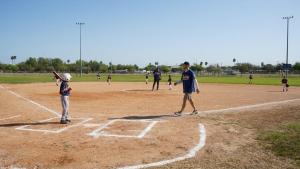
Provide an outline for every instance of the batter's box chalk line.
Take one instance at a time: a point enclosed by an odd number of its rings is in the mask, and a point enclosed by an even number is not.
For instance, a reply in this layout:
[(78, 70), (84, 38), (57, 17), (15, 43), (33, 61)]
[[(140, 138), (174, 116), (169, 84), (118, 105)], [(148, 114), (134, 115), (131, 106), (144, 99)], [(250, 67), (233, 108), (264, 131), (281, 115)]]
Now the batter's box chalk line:
[(130, 166), (126, 166), (118, 168), (119, 169), (138, 169), (145, 168), (162, 166), (168, 164), (184, 160), (195, 157), (198, 151), (202, 149), (205, 145), (206, 139), (206, 132), (205, 128), (203, 124), (199, 123), (199, 140), (196, 146), (189, 150), (184, 156), (180, 156), (172, 159), (164, 160), (151, 163), (145, 164), (136, 165)]
[[(97, 138), (101, 136), (102, 137), (110, 137), (127, 138), (136, 138), (140, 139), (144, 138), (147, 133), (153, 128), (158, 121), (139, 120), (132, 120), (118, 119), (114, 119), (116, 120), (112, 120), (101, 126), (95, 130), (90, 133), (86, 134), (88, 135)], [(102, 130), (109, 128), (107, 127), (117, 122), (135, 122), (146, 123), (150, 123), (144, 129), (140, 130), (140, 133), (136, 135), (127, 135), (115, 134), (111, 134), (107, 132), (105, 132)]]
[(10, 90), (8, 90), (8, 92), (15, 96), (28, 102), (34, 105), (47, 111), (57, 116), (58, 117), (60, 117), (60, 114), (53, 110), (48, 108), (45, 106), (38, 103), (34, 101), (24, 97), (18, 94), (17, 93)]
[[(25, 125), (15, 128), (17, 130), (22, 130), (35, 132), (52, 133), (56, 134), (70, 129), (71, 128), (77, 127), (82, 125), (87, 122), (93, 119), (94, 118), (71, 118), (71, 120), (81, 120), (81, 122), (75, 124), (67, 125), (65, 127), (58, 129), (54, 130), (40, 129), (34, 129), (29, 127), (33, 125)], [(58, 117), (55, 117), (51, 118), (39, 121), (38, 123), (48, 122), (54, 119), (59, 119)]]
[(0, 119), (0, 121), (7, 120), (19, 117), (22, 115), (14, 115), (16, 116), (12, 116)]

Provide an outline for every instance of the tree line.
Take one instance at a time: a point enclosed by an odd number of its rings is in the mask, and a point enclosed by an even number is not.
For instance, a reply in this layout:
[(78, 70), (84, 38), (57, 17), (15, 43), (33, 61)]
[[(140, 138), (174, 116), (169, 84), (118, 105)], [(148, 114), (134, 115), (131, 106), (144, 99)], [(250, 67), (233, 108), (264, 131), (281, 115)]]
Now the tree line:
[[(26, 61), (16, 64), (1, 64), (0, 62), (0, 72), (27, 72), (31, 73), (35, 72), (40, 73), (46, 73), (54, 71), (63, 72), (70, 72), (75, 73), (80, 71), (81, 64), (79, 60), (75, 61), (75, 63), (70, 63), (70, 59), (65, 62), (59, 58), (47, 58), (41, 57), (37, 58), (31, 57), (26, 60)], [(111, 63), (105, 64), (104, 62), (91, 60), (92, 61), (86, 61), (82, 60), (82, 69), (84, 73), (94, 73), (99, 72), (104, 73), (113, 72), (117, 70), (126, 70), (129, 72), (133, 72), (140, 69), (137, 65), (122, 65), (120, 64), (114, 65)]]
[[(13, 62), (16, 58), (15, 56), (11, 58), (12, 60), (12, 64), (0, 64), (0, 72), (13, 72), (46, 73), (54, 71), (63, 72), (69, 72), (76, 73), (80, 72), (80, 61), (78, 60), (73, 63), (70, 63), (70, 60), (64, 61), (59, 58), (47, 58), (41, 57), (37, 58), (31, 57), (24, 61), (17, 64), (13, 64)], [(260, 65), (256, 65), (249, 63), (234, 63), (234, 66), (224, 66), (216, 64), (209, 65), (207, 62), (202, 62), (198, 63), (191, 64), (191, 69), (197, 73), (209, 73), (213, 75), (222, 73), (228, 71), (234, 71), (242, 74), (247, 73), (272, 73), (279, 72), (283, 70), (283, 64), (278, 64), (274, 65), (270, 64), (264, 64), (263, 61)], [(97, 61), (93, 60), (89, 61), (82, 60), (82, 69), (84, 73), (111, 73), (118, 72), (118, 70), (126, 70), (126, 72), (131, 73), (144, 70), (147, 71), (153, 71), (158, 65), (157, 61), (155, 64), (150, 63), (144, 67), (140, 67), (135, 64), (126, 64), (128, 65), (121, 64), (105, 63), (101, 61)], [(160, 70), (164, 73), (177, 72), (181, 72), (181, 67), (179, 66), (159, 65)], [(296, 62), (291, 68), (290, 72), (300, 73), (300, 62)]]

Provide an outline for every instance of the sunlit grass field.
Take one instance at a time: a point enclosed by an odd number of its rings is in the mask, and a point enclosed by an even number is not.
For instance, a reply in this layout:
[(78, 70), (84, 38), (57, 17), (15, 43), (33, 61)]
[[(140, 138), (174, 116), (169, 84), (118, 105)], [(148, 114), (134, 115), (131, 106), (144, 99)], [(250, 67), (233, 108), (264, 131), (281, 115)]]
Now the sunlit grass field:
[[(19, 83), (33, 83), (50, 82), (54, 82), (53, 75), (45, 73), (44, 74), (32, 73), (23, 73), (21, 74), (0, 74), (0, 83), (12, 83), (16, 84)], [(197, 78), (199, 83), (211, 83), (232, 84), (248, 84), (249, 80), (247, 75), (242, 76), (238, 75), (236, 76), (198, 76)], [(254, 75), (253, 84), (260, 85), (281, 85), (281, 77), (278, 75)], [(112, 74), (112, 82), (145, 82), (145, 75), (138, 74), (140, 75), (126, 74), (123, 75), (119, 74)], [(104, 82), (107, 78), (107, 74), (102, 74), (100, 79), (97, 79), (96, 74), (85, 74), (81, 77), (75, 74), (71, 74), (73, 75), (72, 81), (77, 82), (97, 82), (95, 81)], [(294, 76), (289, 76), (289, 84), (292, 86), (300, 86), (300, 76)], [(177, 75), (172, 75), (172, 81), (176, 81), (180, 79), (180, 74), (175, 74)], [(169, 79), (167, 75), (162, 75), (162, 81), (165, 82)], [(149, 80), (152, 81), (153, 77), (150, 76)]]
[(258, 140), (261, 140), (263, 144), (266, 148), (271, 150), (277, 155), (291, 158), (296, 160), (298, 166), (300, 167), (300, 122), (292, 122), (282, 125), (275, 129), (262, 131), (258, 136)]

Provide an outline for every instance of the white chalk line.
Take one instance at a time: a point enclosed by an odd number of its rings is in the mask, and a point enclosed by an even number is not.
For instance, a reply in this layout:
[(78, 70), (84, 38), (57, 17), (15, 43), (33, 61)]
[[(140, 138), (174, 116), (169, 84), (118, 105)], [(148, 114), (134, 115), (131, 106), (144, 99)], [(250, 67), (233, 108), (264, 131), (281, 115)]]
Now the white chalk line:
[(203, 124), (199, 123), (199, 141), (197, 145), (191, 149), (190, 149), (186, 155), (171, 159), (167, 160), (164, 160), (152, 163), (137, 165), (132, 166), (128, 166), (117, 168), (120, 169), (138, 169), (152, 167), (156, 167), (172, 163), (188, 159), (196, 156), (197, 152), (205, 146), (206, 138), (206, 132), (205, 128)]
[(94, 118), (70, 118), (73, 119), (82, 119), (84, 120), (74, 125), (71, 125), (67, 127), (61, 129), (56, 132), (59, 133), (71, 128), (72, 128), (82, 125), (87, 122), (93, 119)]
[(44, 106), (34, 101), (24, 97), (19, 94), (17, 94), (17, 93), (5, 88), (4, 86), (0, 85), (2, 89), (6, 89), (7, 91), (15, 96), (31, 103), (37, 106), (50, 112), (54, 114), (59, 117), (60, 117), (60, 114), (55, 111)]
[(99, 133), (99, 136), (104, 137), (110, 137), (125, 138), (140, 138), (138, 136), (130, 135), (122, 135), (114, 134), (110, 134), (103, 132), (102, 131), (100, 135)]
[[(214, 113), (219, 113), (235, 111), (239, 111), (246, 110), (250, 109), (263, 107), (268, 106), (274, 106), (279, 104), (283, 104), (296, 101), (300, 101), (300, 99), (291, 99), (289, 100), (277, 101), (264, 103), (251, 105), (241, 106), (229, 108), (222, 109), (210, 110), (203, 111), (199, 111), (198, 115)], [(187, 114), (186, 112), (185, 114)]]
[[(77, 119), (82, 120), (82, 121), (73, 125), (69, 125), (61, 129), (54, 130), (40, 129), (36, 129), (26, 128), (32, 126), (30, 125), (26, 125), (15, 128), (17, 130), (22, 130), (38, 132), (51, 133), (56, 133), (54, 134), (60, 133), (71, 128), (72, 128), (82, 125), (87, 122), (93, 119), (91, 118), (70, 118), (73, 119)], [(52, 118), (51, 118), (39, 121), (39, 123), (46, 122), (50, 121), (54, 119), (58, 119), (58, 117), (54, 117)]]
[[(153, 92), (152, 89), (121, 89), (123, 90), (119, 90), (119, 91), (127, 93), (132, 93), (145, 92), (150, 92), (145, 94), (150, 94), (158, 90), (155, 89)], [(163, 88), (165, 89), (160, 89), (157, 91), (176, 91), (178, 90), (173, 88), (170, 90), (171, 89), (167, 89)]]
[[(178, 161), (185, 160), (185, 159), (194, 157), (199, 150), (203, 147), (204, 147), (206, 138), (205, 129), (203, 125), (199, 123), (200, 133), (200, 137), (199, 142), (196, 147), (195, 147), (188, 152), (189, 153), (184, 156), (178, 157), (173, 159), (160, 161), (158, 162), (141, 165), (123, 167), (121, 168), (125, 169), (134, 169), (151, 167), (160, 166)], [(290, 100), (278, 101), (252, 105), (244, 106), (229, 108), (214, 110), (200, 111), (202, 112), (198, 112), (202, 114), (217, 113), (231, 111), (240, 110), (244, 110), (261, 107), (266, 106), (281, 104), (295, 101), (299, 101), (300, 99), (292, 99)], [(87, 134), (90, 135), (96, 134), (100, 131), (108, 126), (114, 122), (114, 120), (112, 120), (91, 133)], [(25, 98), (11, 91), (13, 95), (14, 94), (18, 97), (22, 98), (28, 101), (31, 101), (31, 100)], [(105, 134), (103, 135), (119, 137), (121, 136), (119, 135)], [(154, 125), (152, 122), (153, 126), (151, 128), (151, 123), (144, 131), (149, 127), (149, 131)], [(135, 137), (137, 136), (128, 136), (125, 135), (120, 137)], [(86, 123), (84, 122), (80, 122), (82, 123), (77, 125), (80, 125)], [(91, 124), (95, 126), (100, 124)], [(31, 104), (32, 102), (37, 103), (32, 100)], [(186, 113), (184, 114), (188, 114), (190, 113)], [(56, 131), (52, 131), (50, 132), (54, 132)], [(1, 88), (3, 88), (2, 85)]]
[(111, 124), (114, 123), (115, 120), (112, 120), (110, 121), (109, 122), (105, 124), (100, 126), (99, 128), (95, 130), (90, 133), (89, 133), (86, 135), (92, 136), (96, 138), (100, 137), (98, 135), (99, 132)]
[(98, 123), (86, 123), (82, 125), (87, 128), (89, 128), (98, 127), (104, 125), (102, 123), (96, 124)]
[(53, 114), (59, 117), (60, 117), (60, 114), (55, 111), (44, 106), (34, 101), (24, 97), (10, 90), (8, 90), (8, 92), (16, 96), (17, 97), (22, 99), (35, 105)]
[[(187, 154), (183, 156), (168, 160), (165, 160), (157, 162), (146, 164), (131, 166), (120, 167), (119, 169), (136, 169), (152, 167), (156, 167), (161, 166), (183, 160), (194, 157), (199, 150), (205, 146), (206, 134), (206, 132), (204, 126), (201, 124), (199, 124), (200, 132), (200, 136), (199, 143), (193, 148)], [(250, 109), (263, 107), (266, 106), (270, 106), (287, 103), (297, 101), (299, 101), (300, 99), (292, 99), (288, 100), (279, 101), (264, 103), (251, 105), (235, 107), (222, 109), (214, 110), (200, 111), (199, 113), (200, 115), (203, 114), (218, 113), (234, 111), (238, 111)], [(185, 115), (190, 115), (190, 113), (182, 113)]]
[[(26, 127), (32, 126), (30, 125), (25, 125), (15, 128), (17, 130), (21, 130), (34, 131), (48, 133), (55, 133), (55, 131), (53, 130), (36, 129), (31, 129)], [(52, 117), (54, 118), (50, 118), (38, 121), (38, 123), (40, 123), (50, 121), (57, 118), (58, 117)]]
[(139, 138), (143, 138), (154, 126), (158, 121), (154, 121), (148, 125), (137, 137)]
[[(59, 133), (71, 128), (76, 127), (82, 125), (87, 122), (93, 119), (94, 118), (71, 118), (74, 119), (83, 119), (83, 121), (74, 125), (71, 125), (67, 127), (57, 130), (49, 130), (35, 129), (25, 128), (28, 127), (31, 125), (26, 125), (16, 128), (18, 130), (23, 130), (34, 131), (50, 133)], [(17, 93), (7, 89), (7, 91), (15, 96), (31, 103), (47, 111), (52, 113), (58, 117), (47, 119), (38, 122), (44, 122), (49, 121), (53, 119), (61, 117), (60, 116), (60, 114), (53, 110), (48, 108), (45, 106), (38, 103), (34, 101), (24, 97)], [(3, 90), (4, 89), (6, 88), (1, 85), (0, 86)]]
[(16, 116), (12, 116), (5, 118), (0, 119), (0, 121), (11, 119), (16, 118), (22, 116), (20, 115), (14, 115)]
[[(105, 137), (116, 137), (123, 138), (121, 137), (128, 138), (137, 138), (141, 139), (145, 137), (145, 136), (154, 126), (158, 121), (140, 120), (134, 120), (120, 119), (116, 119), (108, 122), (107, 123), (100, 126), (95, 130), (90, 133), (86, 134), (95, 138), (99, 138), (100, 136)], [(119, 121), (134, 122), (139, 122), (150, 123), (144, 130), (140, 130), (141, 132), (137, 135), (128, 135), (114, 134), (108, 133), (104, 131), (101, 131), (109, 127), (108, 126), (113, 124), (114, 123)]]

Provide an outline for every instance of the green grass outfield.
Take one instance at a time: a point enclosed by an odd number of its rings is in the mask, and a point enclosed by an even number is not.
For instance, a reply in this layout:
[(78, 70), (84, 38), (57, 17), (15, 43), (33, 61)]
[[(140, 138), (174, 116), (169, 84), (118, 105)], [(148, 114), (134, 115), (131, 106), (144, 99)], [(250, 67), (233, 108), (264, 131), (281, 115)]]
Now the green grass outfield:
[[(50, 82), (54, 82), (52, 74), (24, 73), (16, 74), (12, 74), (6, 73), (8, 74), (0, 74), (0, 83), (10, 83), (14, 84), (23, 83), (33, 83)], [(248, 84), (248, 76), (213, 76), (197, 77), (200, 83), (211, 83), (234, 84)], [(260, 85), (281, 85), (281, 80), (280, 76), (276, 75), (254, 75), (253, 84)], [(115, 74), (111, 76), (113, 82), (145, 82), (145, 75), (120, 75)], [(97, 81), (102, 82), (106, 81), (107, 76), (103, 74), (100, 80), (96, 79), (96, 74), (85, 74), (80, 78), (78, 75), (72, 74), (73, 76), (72, 81), (77, 82), (95, 82)], [(292, 86), (300, 86), (300, 75), (296, 76), (289, 76), (289, 84)], [(176, 81), (180, 79), (180, 75), (172, 75), (172, 81)], [(165, 74), (162, 77), (162, 82), (166, 82), (168, 78)], [(150, 83), (153, 79), (150, 75)]]
[(297, 165), (300, 167), (300, 123), (299, 121), (297, 122), (292, 122), (282, 125), (275, 129), (262, 131), (258, 136), (258, 140), (261, 140), (265, 148), (266, 148), (273, 151), (276, 155), (290, 158), (296, 160)]

